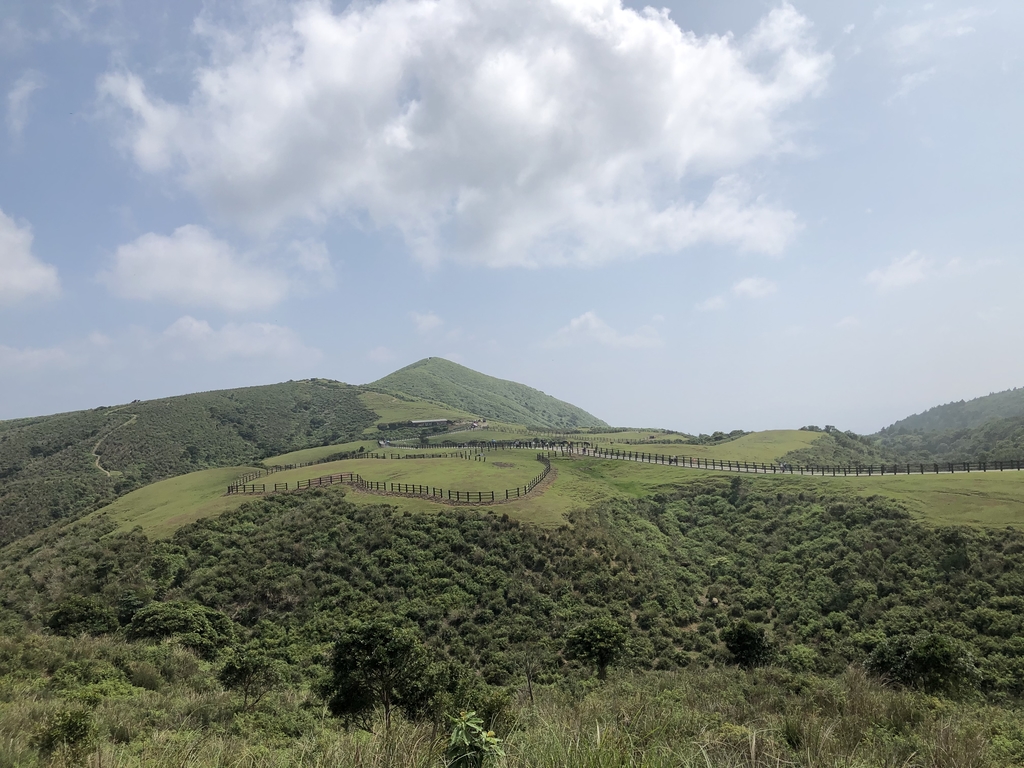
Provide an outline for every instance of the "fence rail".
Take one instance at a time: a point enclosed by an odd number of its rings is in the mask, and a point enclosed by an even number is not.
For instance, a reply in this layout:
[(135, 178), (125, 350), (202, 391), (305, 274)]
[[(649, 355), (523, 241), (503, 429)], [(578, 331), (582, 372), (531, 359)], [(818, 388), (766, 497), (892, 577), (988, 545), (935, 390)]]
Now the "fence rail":
[[(296, 481), (294, 491), (337, 484), (346, 484), (370, 491), (383, 492), (401, 496), (439, 499), (447, 502), (473, 504), (498, 502), (502, 500), (501, 495), (507, 500), (524, 497), (534, 490), (551, 473), (551, 464), (548, 457), (538, 453), (536, 459), (543, 464), (543, 470), (526, 485), (500, 491), (467, 491), (447, 489), (419, 484), (368, 480), (356, 473), (340, 473)], [(266, 494), (266, 484), (245, 484), (237, 482), (227, 487), (227, 495), (246, 494)], [(290, 491), (289, 483), (274, 483), (274, 492)], [(404, 458), (395, 454), (394, 458)]]

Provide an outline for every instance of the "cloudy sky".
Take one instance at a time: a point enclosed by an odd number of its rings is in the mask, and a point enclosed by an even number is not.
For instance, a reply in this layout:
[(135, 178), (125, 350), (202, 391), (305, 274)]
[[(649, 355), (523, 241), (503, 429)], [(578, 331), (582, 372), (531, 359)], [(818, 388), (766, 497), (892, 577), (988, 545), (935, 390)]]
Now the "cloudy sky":
[(362, 384), (430, 354), (534, 386), (620, 425), (663, 426), (692, 432), (826, 424), (867, 432), (935, 404), (1024, 385), (1024, 133), (1024, 5), (1017, 0), (868, 3), (680, 0), (654, 8), (618, 0), (386, 0), (373, 2), (3, 0), (0, 20), (0, 420), (188, 392), (319, 376)]

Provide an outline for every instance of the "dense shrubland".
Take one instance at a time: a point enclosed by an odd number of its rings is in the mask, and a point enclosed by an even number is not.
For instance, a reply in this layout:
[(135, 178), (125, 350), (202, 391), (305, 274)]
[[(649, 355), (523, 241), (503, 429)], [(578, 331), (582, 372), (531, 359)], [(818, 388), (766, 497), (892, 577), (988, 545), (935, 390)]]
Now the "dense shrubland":
[(103, 506), (121, 494), (157, 480), (205, 468), (248, 463), (286, 451), (341, 442), (358, 437), (376, 418), (358, 399), (359, 390), (336, 382), (316, 380), (205, 393), (37, 418), (0, 422), (0, 545), (59, 520), (73, 518)]
[[(183, 528), (166, 542), (118, 532), (101, 517), (33, 534), (3, 550), (4, 689), (14, 691), (0, 712), (0, 727), (11, 733), (18, 718), (62, 715), (52, 728), (86, 727), (68, 713), (87, 712), (89, 742), (131, 764), (172, 764), (189, 743), (210, 764), (230, 764), (241, 753), (253, 756), (248, 764), (287, 765), (301, 746), (309, 764), (438, 764), (449, 714), (466, 707), (483, 713), (507, 745), (506, 765), (565, 764), (568, 734), (579, 741), (579, 765), (627, 765), (638, 748), (649, 765), (685, 764), (707, 754), (724, 765), (796, 760), (804, 764), (989, 765), (1019, 754), (1023, 737), (1014, 707), (1024, 689), (1024, 533), (1013, 531), (921, 526), (889, 499), (813, 495), (799, 485), (738, 478), (696, 478), (669, 494), (634, 502), (610, 501), (553, 530), (523, 525), (499, 515), (459, 510), (432, 515), (400, 513), (387, 506), (356, 506), (334, 489), (250, 501), (239, 510)], [(399, 668), (421, 670), (396, 693), (396, 724), (389, 736), (358, 737), (330, 717), (364, 724), (370, 693), (331, 701), (337, 691), (362, 691), (348, 674), (367, 637), (360, 628), (382, 621), (393, 629)], [(6, 749), (33, 756), (45, 752), (45, 734), (31, 744), (19, 735)], [(406, 762), (388, 762), (383, 755), (393, 748)], [(608, 668), (609, 684), (596, 680)]]

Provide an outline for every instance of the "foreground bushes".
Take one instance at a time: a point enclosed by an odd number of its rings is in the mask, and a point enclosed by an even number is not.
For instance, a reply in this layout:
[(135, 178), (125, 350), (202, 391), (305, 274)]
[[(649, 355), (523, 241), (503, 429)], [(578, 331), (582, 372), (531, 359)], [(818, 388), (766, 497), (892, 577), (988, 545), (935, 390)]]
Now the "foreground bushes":
[[(1024, 721), (1019, 710), (991, 707), (978, 701), (954, 702), (911, 691), (886, 688), (854, 667), (835, 678), (796, 674), (768, 666), (752, 670), (695, 668), (667, 673), (610, 673), (607, 683), (571, 676), (558, 685), (533, 686), (533, 704), (520, 686), (507, 687), (503, 706), (490, 714), (487, 726), (496, 730), (504, 752), (486, 764), (498, 768), (620, 766), (881, 766), (983, 768), (1019, 764), (1024, 758)], [(242, 766), (263, 768), (349, 766), (444, 766), (450, 727), (433, 722), (411, 723), (395, 715), (390, 730), (376, 719), (373, 733), (346, 728), (328, 714), (324, 703), (300, 683), (270, 693), (254, 707), (243, 706), (242, 695), (225, 692), (217, 681), (217, 667), (175, 643), (152, 646), (85, 639), (76, 640), (30, 635), (0, 640), (0, 766), (86, 765), (131, 768), (146, 766)]]

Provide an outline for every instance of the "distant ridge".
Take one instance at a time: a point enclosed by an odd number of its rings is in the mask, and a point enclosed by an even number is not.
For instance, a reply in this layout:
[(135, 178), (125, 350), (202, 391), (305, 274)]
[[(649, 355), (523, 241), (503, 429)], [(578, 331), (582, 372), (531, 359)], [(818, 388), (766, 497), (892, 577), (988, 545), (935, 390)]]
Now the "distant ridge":
[(1015, 388), (966, 401), (953, 402), (931, 408), (921, 413), (904, 418), (881, 430), (879, 434), (888, 436), (901, 434), (973, 429), (995, 420), (1024, 418), (1024, 388)]
[(404, 395), (420, 398), (493, 420), (551, 429), (570, 429), (588, 427), (609, 427), (606, 423), (586, 411), (525, 385), (485, 375), (442, 358), (431, 357), (416, 362), (366, 386), (393, 395)]

